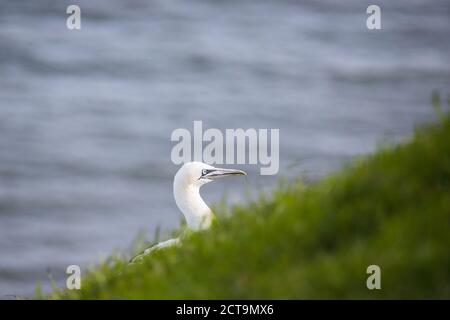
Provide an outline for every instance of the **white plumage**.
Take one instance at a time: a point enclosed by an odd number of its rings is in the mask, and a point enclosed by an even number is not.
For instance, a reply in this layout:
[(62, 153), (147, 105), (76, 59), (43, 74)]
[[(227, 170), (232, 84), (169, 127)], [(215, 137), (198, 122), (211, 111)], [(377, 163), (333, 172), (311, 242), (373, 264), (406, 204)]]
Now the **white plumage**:
[[(200, 194), (200, 189), (203, 185), (221, 177), (236, 175), (246, 175), (245, 171), (230, 169), (216, 168), (201, 162), (190, 162), (183, 165), (177, 172), (174, 177), (173, 190), (175, 201), (178, 207), (183, 214), (186, 220), (188, 228), (195, 231), (209, 228), (214, 217), (212, 211), (203, 200)], [(155, 251), (170, 246), (177, 245), (181, 242), (179, 238), (175, 238), (157, 244), (147, 249), (141, 254), (133, 258), (130, 262), (134, 262), (141, 259), (142, 257)]]

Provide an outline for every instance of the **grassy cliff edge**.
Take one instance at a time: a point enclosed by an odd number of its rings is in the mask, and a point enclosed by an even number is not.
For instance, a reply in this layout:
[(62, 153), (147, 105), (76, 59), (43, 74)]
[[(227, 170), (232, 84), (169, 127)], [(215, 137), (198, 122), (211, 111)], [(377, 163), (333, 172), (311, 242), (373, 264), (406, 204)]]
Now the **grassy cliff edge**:
[[(126, 267), (126, 262), (116, 258), (95, 268), (82, 276), (82, 290), (55, 290), (49, 298), (100, 299), (277, 299), (356, 298), (368, 299), (377, 298), (450, 298), (450, 116), (443, 116), (439, 123), (417, 130), (409, 142), (392, 147), (384, 148), (340, 171), (308, 186), (298, 182), (276, 189), (270, 197), (228, 209), (232, 214), (219, 215), (220, 222), (208, 231), (192, 234), (185, 239), (182, 247), (168, 249), (149, 256), (141, 263)], [(381, 290), (368, 290), (366, 286), (367, 267), (374, 264), (381, 267)]]

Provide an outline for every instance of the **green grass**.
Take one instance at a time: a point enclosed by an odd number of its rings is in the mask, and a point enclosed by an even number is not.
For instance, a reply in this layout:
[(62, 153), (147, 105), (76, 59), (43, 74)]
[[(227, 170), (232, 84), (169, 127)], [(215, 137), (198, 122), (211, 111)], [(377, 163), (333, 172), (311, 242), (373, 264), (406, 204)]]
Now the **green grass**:
[[(296, 182), (281, 186), (270, 195), (242, 206), (218, 209), (219, 223), (210, 230), (186, 236), (182, 247), (168, 249), (149, 256), (142, 263), (126, 267), (126, 262), (114, 258), (83, 275), (81, 291), (55, 290), (49, 298), (103, 299), (252, 299), (359, 298), (363, 299), (420, 298), (450, 298), (450, 117), (442, 114), (439, 123), (417, 130), (409, 142), (396, 146), (386, 147), (362, 160), (358, 160), (339, 172), (309, 185)], [(381, 290), (368, 290), (366, 286), (367, 267), (373, 263), (381, 267)]]

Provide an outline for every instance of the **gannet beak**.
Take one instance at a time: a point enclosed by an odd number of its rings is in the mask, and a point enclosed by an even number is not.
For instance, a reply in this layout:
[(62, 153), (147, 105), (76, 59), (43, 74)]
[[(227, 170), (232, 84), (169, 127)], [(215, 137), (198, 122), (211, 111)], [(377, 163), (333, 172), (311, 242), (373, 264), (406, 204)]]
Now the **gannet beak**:
[(201, 177), (213, 180), (217, 178), (228, 176), (242, 175), (246, 176), (247, 175), (246, 172), (245, 172), (241, 170), (232, 169), (214, 168), (216, 169), (209, 170), (207, 171), (209, 172)]

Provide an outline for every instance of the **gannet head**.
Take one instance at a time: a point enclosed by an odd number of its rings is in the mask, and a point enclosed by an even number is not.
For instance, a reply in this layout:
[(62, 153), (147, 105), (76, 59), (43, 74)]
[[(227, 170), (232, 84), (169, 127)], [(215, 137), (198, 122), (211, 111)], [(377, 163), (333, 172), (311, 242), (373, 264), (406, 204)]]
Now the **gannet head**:
[(222, 177), (237, 175), (247, 175), (244, 171), (232, 169), (217, 168), (201, 162), (188, 162), (179, 169), (175, 175), (174, 182), (174, 196), (177, 205), (184, 215), (188, 225), (192, 229), (196, 230), (209, 227), (212, 220), (213, 214), (201, 197), (199, 191), (201, 186)]
[(234, 169), (230, 169), (218, 168), (212, 166), (201, 162), (188, 162), (181, 167), (178, 171), (175, 176), (175, 180), (178, 184), (186, 186), (200, 187), (205, 184), (215, 180), (221, 177), (237, 175), (247, 175), (244, 171)]

